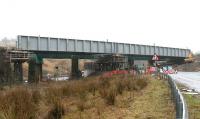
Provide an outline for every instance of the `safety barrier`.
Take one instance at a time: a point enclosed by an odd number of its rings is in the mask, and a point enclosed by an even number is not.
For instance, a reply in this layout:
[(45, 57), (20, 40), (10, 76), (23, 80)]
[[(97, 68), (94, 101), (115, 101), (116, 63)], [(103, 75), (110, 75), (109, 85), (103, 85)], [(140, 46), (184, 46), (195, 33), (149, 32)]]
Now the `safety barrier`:
[(179, 89), (178, 88), (176, 84), (171, 77), (172, 76), (170, 76), (166, 74), (159, 74), (162, 79), (167, 79), (169, 83), (171, 89), (172, 99), (174, 102), (176, 109), (176, 119), (188, 119), (188, 113), (187, 106), (182, 94), (181, 94)]

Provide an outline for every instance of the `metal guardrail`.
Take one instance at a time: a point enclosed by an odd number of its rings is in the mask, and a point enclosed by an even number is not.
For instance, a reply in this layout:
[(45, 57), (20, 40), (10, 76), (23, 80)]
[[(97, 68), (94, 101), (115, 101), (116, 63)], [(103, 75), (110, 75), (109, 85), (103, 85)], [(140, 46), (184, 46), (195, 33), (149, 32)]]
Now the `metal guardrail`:
[(181, 93), (176, 84), (171, 77), (172, 76), (170, 76), (166, 74), (160, 74), (161, 78), (169, 80), (168, 81), (171, 89), (172, 99), (174, 101), (176, 110), (176, 119), (189, 119), (188, 114), (187, 106), (182, 94)]

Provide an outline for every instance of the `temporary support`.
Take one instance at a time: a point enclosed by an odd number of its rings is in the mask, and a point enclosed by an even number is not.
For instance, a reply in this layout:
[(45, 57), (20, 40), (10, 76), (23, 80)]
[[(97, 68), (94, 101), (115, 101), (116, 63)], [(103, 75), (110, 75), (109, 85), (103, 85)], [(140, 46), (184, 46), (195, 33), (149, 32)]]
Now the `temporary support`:
[(35, 82), (36, 83), (40, 82), (42, 78), (42, 63), (39, 63), (39, 64), (34, 61), (35, 60), (30, 60), (29, 63), (29, 69), (28, 78), (28, 82), (33, 83)]
[(23, 72), (22, 63), (23, 62), (18, 61), (14, 62), (14, 77), (16, 77), (16, 80), (21, 81), (23, 81)]
[(79, 67), (78, 63), (79, 65), (78, 61), (78, 57), (72, 57), (71, 61), (72, 60), (71, 70), (72, 72), (72, 76), (75, 77), (79, 77), (80, 75)]
[(134, 60), (129, 59), (128, 61), (128, 65), (129, 67), (127, 68), (132, 69), (133, 69), (134, 65)]

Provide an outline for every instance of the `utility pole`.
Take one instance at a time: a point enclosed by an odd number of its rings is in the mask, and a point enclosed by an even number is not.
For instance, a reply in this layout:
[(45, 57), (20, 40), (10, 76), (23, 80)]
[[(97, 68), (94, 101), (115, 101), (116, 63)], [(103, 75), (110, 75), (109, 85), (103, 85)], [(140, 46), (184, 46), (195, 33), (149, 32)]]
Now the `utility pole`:
[[(154, 55), (156, 55), (156, 47), (154, 42)], [(155, 67), (156, 65), (156, 61), (155, 59), (153, 64), (154, 64)]]

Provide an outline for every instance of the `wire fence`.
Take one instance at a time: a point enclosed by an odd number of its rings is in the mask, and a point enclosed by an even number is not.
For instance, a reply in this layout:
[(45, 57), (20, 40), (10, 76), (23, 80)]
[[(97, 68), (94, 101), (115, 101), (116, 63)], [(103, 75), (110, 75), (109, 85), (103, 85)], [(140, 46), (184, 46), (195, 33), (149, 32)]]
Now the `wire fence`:
[(169, 83), (171, 89), (172, 99), (174, 102), (176, 110), (176, 119), (189, 119), (188, 114), (187, 106), (182, 94), (181, 93), (176, 84), (171, 77), (172, 76), (170, 76), (166, 74), (159, 74), (162, 79), (167, 79)]

